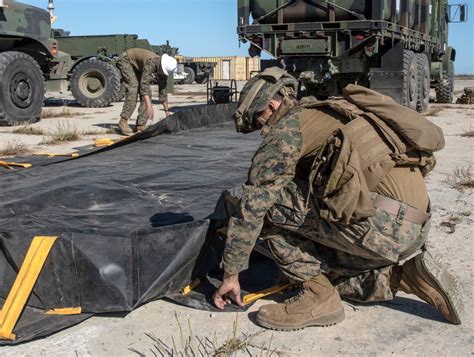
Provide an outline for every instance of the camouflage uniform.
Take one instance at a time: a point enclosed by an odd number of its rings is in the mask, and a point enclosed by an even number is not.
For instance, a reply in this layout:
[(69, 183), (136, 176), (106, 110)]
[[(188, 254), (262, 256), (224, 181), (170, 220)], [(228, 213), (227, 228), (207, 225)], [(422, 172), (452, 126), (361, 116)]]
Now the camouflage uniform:
[(406, 205), (402, 204), (399, 216), (394, 216), (384, 211), (377, 209), (376, 215), (361, 223), (347, 225), (325, 221), (318, 215), (318, 207), (307, 207), (308, 189), (308, 176), (298, 174), (302, 167), (301, 152), (303, 142), (300, 127), (300, 118), (301, 109), (297, 108), (285, 116), (272, 129), (264, 128), (265, 135), (262, 144), (254, 156), (247, 183), (243, 188), (243, 193), (238, 207), (230, 220), (223, 263), (225, 271), (231, 274), (239, 273), (248, 267), (248, 258), (258, 238), (264, 239), (284, 273), (291, 279), (297, 281), (305, 281), (321, 273), (328, 276), (343, 297), (357, 301), (379, 301), (393, 299), (393, 294), (390, 285), (390, 271), (397, 262), (415, 252), (425, 243), (430, 223), (421, 226), (402, 219)]
[[(141, 71), (136, 70), (125, 53), (124, 55), (120, 57), (116, 64), (122, 75), (122, 80), (126, 90), (125, 101), (121, 114), (121, 118), (130, 119), (136, 107), (139, 93), (141, 102), (138, 111), (137, 125), (141, 126), (146, 125), (149, 118), (148, 116), (146, 104), (143, 99), (143, 95), (152, 96), (151, 84), (154, 82), (155, 78), (154, 76), (160, 67), (160, 57), (153, 58), (146, 61), (144, 67)], [(167, 76), (159, 75), (157, 77), (159, 89), (159, 100), (163, 102), (167, 100)]]

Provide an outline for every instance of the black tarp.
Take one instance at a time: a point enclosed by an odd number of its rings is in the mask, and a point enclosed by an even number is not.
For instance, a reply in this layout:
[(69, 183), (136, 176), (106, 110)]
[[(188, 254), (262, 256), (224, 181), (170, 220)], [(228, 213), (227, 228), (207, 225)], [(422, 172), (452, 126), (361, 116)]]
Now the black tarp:
[[(28, 303), (28, 307), (16, 328), (17, 343), (49, 334), (81, 321), (94, 313), (129, 311), (146, 302), (166, 296), (193, 307), (175, 294), (191, 281), (198, 257), (210, 235), (210, 217), (223, 190), (243, 184), (253, 154), (260, 141), (259, 134), (244, 135), (235, 133), (234, 126), (230, 121), (231, 105), (200, 108), (176, 114), (142, 133), (110, 147), (90, 153), (76, 159), (49, 164), (43, 160), (31, 169), (0, 175), (0, 298), (6, 298), (34, 236), (59, 236), (47, 260)], [(44, 309), (81, 307), (84, 314), (79, 316), (43, 316)], [(220, 253), (214, 252), (216, 262)]]

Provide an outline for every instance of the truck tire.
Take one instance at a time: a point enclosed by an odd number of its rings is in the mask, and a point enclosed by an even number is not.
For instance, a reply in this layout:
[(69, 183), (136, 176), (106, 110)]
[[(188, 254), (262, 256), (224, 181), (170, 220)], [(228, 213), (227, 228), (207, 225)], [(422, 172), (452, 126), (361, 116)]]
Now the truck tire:
[(117, 96), (120, 89), (120, 76), (114, 66), (106, 62), (94, 58), (83, 61), (73, 71), (70, 81), (71, 91), (75, 99), (84, 107), (96, 108), (105, 107), (111, 104)]
[(5, 125), (16, 125), (24, 123), (37, 121), (40, 117), (42, 107), (44, 98), (44, 78), (40, 67), (36, 61), (30, 56), (20, 52), (10, 51), (8, 52), (0, 53), (0, 124)]
[(208, 76), (204, 75), (205, 76), (198, 76), (195, 78), (195, 82), (198, 84), (204, 84), (208, 82)]
[(427, 55), (423, 53), (417, 53), (416, 57), (418, 69), (418, 94), (416, 110), (419, 112), (426, 112), (428, 108), (429, 103), (430, 89), (430, 83), (431, 79), (430, 66)]
[(436, 84), (436, 101), (439, 103), (452, 103), (453, 99), (454, 85), (454, 62), (451, 60), (449, 64), (449, 69), (443, 73), (446, 78), (443, 82)]
[(123, 101), (125, 97), (126, 91), (125, 85), (121, 82), (119, 91), (118, 92), (116, 96), (113, 101), (114, 102), (119, 102)]
[(185, 67), (184, 70), (184, 71), (187, 75), (186, 79), (184, 80), (184, 84), (192, 84), (195, 80), (196, 75), (194, 70), (193, 69), (189, 67)]
[(403, 77), (402, 100), (402, 104), (414, 110), (418, 109), (417, 108), (418, 92), (418, 66), (416, 57), (413, 52), (408, 50), (404, 50), (403, 57)]

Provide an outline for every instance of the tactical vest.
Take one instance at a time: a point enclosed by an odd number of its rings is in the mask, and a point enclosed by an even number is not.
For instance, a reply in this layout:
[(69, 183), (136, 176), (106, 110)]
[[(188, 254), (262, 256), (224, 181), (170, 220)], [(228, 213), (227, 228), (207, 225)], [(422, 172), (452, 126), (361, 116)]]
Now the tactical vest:
[[(424, 174), (428, 173), (435, 165), (434, 151), (440, 147), (444, 146), (444, 142), (428, 142), (419, 127), (428, 128), (439, 134), (439, 128), (428, 122), (425, 118), (418, 114), (425, 122), (404, 123), (400, 124), (396, 113), (392, 116), (384, 112), (383, 119), (372, 112), (365, 110), (343, 98), (339, 98), (322, 101), (318, 101), (312, 97), (301, 100), (299, 107), (310, 108), (327, 108), (346, 117), (350, 121), (343, 127), (335, 131), (326, 141), (316, 156), (311, 169), (310, 180), (310, 198), (319, 210), (321, 217), (329, 221), (350, 224), (375, 215), (375, 208), (372, 201), (371, 193), (394, 166), (419, 166)], [(384, 96), (364, 88), (369, 95)], [(439, 135), (433, 135), (433, 141), (440, 141)], [(397, 125), (392, 124), (391, 120), (395, 120)], [(396, 103), (395, 108), (401, 107)], [(420, 146), (426, 151), (420, 150)]]

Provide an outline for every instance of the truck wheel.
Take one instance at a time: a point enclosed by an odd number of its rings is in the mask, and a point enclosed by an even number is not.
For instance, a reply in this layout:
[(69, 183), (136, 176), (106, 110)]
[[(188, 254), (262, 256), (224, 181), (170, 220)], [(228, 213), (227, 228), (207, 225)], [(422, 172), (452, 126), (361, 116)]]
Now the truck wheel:
[(417, 108), (418, 92), (418, 68), (416, 56), (413, 52), (408, 50), (404, 50), (403, 57), (403, 77), (402, 100), (402, 104), (414, 110), (418, 109)]
[(187, 75), (186, 79), (184, 80), (184, 84), (192, 84), (195, 80), (196, 75), (194, 70), (193, 69), (189, 67), (185, 67), (184, 70), (184, 71)]
[(40, 67), (36, 61), (30, 56), (24, 53), (11, 51), (0, 54), (0, 124), (5, 125), (16, 125), (27, 122), (32, 122), (39, 119), (43, 103), (44, 95), (44, 78)]
[(451, 60), (449, 64), (449, 69), (443, 73), (446, 78), (441, 83), (436, 84), (436, 101), (439, 103), (452, 103), (453, 99), (454, 83), (454, 62)]
[(204, 84), (208, 82), (208, 77), (206, 76), (198, 76), (195, 78), (195, 82), (198, 84)]
[(416, 110), (419, 112), (426, 112), (428, 108), (429, 103), (430, 87), (431, 76), (430, 71), (430, 65), (427, 57), (424, 53), (420, 53), (416, 55), (418, 70), (418, 94)]
[(81, 63), (73, 70), (70, 81), (71, 91), (75, 99), (84, 107), (98, 108), (109, 106), (117, 96), (120, 89), (120, 76), (114, 66), (106, 62), (95, 59), (90, 59)]
[(121, 82), (119, 91), (118, 92), (116, 96), (113, 101), (114, 102), (119, 102), (123, 101), (126, 93), (125, 92), (126, 90), (125, 85)]

